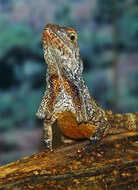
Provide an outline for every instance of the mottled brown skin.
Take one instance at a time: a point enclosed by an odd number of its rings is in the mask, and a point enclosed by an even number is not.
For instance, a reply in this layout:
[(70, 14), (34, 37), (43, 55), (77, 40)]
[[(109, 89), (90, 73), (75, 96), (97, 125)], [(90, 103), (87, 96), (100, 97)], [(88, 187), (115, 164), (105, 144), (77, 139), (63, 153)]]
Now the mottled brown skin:
[[(49, 87), (44, 96), (41, 104), (40, 109), (37, 114), (39, 117), (44, 119), (44, 139), (48, 138), (46, 134), (48, 133), (48, 136), (52, 136), (49, 126), (52, 125), (53, 121), (57, 120), (60, 128), (63, 134), (68, 137), (74, 139), (89, 139), (99, 142), (105, 135), (112, 134), (112, 128), (116, 128), (119, 134), (122, 130), (137, 131), (138, 129), (138, 113), (130, 114), (114, 114), (110, 111), (103, 111), (93, 98), (87, 102), (87, 99), (89, 99), (89, 92), (83, 93), (83, 88), (87, 91), (87, 88), (85, 84), (81, 84), (81, 79), (83, 83), (82, 72), (83, 68), (82, 64), (82, 60), (78, 50), (79, 48), (77, 44), (77, 32), (72, 28), (61, 27), (55, 24), (48, 24), (44, 30), (42, 36), (42, 41), (44, 52), (44, 56), (47, 63), (48, 64), (47, 81)], [(54, 115), (54, 119), (52, 120), (53, 115), (50, 114), (55, 110), (54, 106), (56, 103), (56, 99), (61, 91), (62, 88), (72, 99), (72, 103), (74, 108), (77, 112), (73, 112), (70, 108), (67, 110), (59, 109)], [(72, 69), (76, 64), (76, 68), (72, 71), (72, 77), (67, 71), (70, 59), (72, 62)], [(92, 114), (87, 110), (87, 106), (91, 106), (94, 111)], [(77, 55), (74, 59), (73, 55), (73, 48)], [(65, 56), (66, 60), (62, 62), (61, 56)], [(84, 97), (88, 94), (88, 98)], [(50, 149), (53, 145), (49, 145)], [(75, 79), (75, 73), (77, 77)], [(76, 83), (78, 79), (78, 84)], [(47, 103), (44, 102), (47, 101)]]

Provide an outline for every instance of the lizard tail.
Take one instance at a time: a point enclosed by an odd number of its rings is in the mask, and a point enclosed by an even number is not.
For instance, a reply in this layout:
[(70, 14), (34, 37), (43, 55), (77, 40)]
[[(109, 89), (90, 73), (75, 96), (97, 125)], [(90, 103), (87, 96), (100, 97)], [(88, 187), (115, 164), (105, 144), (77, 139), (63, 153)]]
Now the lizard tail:
[(117, 114), (112, 112), (113, 111), (105, 111), (106, 115), (108, 120), (111, 125), (111, 127), (109, 131), (109, 134), (114, 134), (126, 132), (131, 131), (138, 131), (138, 112), (134, 113)]

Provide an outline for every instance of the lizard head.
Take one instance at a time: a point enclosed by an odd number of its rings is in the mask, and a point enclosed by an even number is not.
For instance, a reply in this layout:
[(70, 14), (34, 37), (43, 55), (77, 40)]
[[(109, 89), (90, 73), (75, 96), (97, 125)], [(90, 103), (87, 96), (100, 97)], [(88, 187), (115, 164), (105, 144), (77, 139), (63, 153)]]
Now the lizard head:
[(44, 52), (44, 57), (49, 67), (51, 64), (58, 67), (59, 71), (63, 72), (62, 73), (66, 72), (71, 79), (72, 76), (74, 80), (75, 75), (79, 73), (81, 74), (83, 69), (83, 65), (80, 56), (80, 52), (78, 43), (77, 38), (77, 33), (73, 28), (67, 27), (61, 27), (55, 24), (47, 24), (43, 32), (42, 37), (42, 41)]

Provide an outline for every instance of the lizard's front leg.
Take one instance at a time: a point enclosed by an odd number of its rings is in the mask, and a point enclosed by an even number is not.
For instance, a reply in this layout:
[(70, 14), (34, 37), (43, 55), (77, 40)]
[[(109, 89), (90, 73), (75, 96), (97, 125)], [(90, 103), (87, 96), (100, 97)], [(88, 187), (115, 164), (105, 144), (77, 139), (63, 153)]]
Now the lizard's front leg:
[(94, 113), (92, 117), (92, 121), (91, 122), (95, 125), (96, 129), (94, 133), (91, 135), (90, 139), (90, 143), (91, 145), (95, 145), (99, 143), (102, 139), (103, 137), (107, 135), (107, 132), (110, 128), (111, 127), (105, 114), (104, 110), (99, 107), (97, 107), (96, 110), (96, 112)]
[(52, 149), (57, 147), (63, 144), (64, 142), (62, 138), (63, 138), (63, 134), (62, 136), (60, 128), (58, 121), (58, 120), (55, 114), (53, 114), (53, 118), (52, 116), (51, 120), (47, 120), (45, 119), (43, 123), (43, 137), (44, 147), (49, 150), (53, 150)]
[(109, 130), (109, 124), (108, 127), (105, 123), (105, 125), (98, 126), (94, 126), (95, 130), (91, 135), (89, 139), (89, 143), (86, 145), (85, 145), (84, 149), (86, 152), (90, 152), (97, 149), (97, 146), (100, 145), (101, 142), (104, 136), (106, 136), (107, 132), (108, 128)]
[(43, 124), (43, 138), (44, 146), (47, 150), (48, 149), (52, 150), (52, 126), (55, 120), (53, 116), (53, 106), (55, 103), (56, 99), (54, 97), (54, 93), (51, 92), (54, 92), (50, 89), (47, 89), (43, 98), (40, 106), (36, 115), (40, 118), (43, 119), (44, 119)]
[(49, 122), (49, 121), (45, 119), (43, 122), (43, 139), (44, 145), (46, 149), (52, 150), (52, 122)]
[(105, 130), (104, 127), (102, 128), (97, 128), (97, 129), (92, 135), (89, 140), (90, 140), (90, 145), (95, 145), (99, 143), (102, 139), (104, 135)]

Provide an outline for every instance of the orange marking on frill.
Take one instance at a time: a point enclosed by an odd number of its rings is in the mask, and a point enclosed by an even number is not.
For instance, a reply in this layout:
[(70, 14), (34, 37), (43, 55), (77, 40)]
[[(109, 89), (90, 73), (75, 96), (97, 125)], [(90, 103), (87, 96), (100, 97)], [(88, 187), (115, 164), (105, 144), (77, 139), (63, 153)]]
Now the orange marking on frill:
[(84, 123), (78, 124), (76, 120), (75, 114), (70, 111), (65, 111), (61, 113), (58, 113), (57, 115), (59, 126), (63, 134), (68, 137), (74, 139), (89, 139), (95, 131), (96, 127), (93, 125), (89, 123)]
[[(64, 80), (64, 84), (63, 84), (65, 89), (67, 93), (71, 95), (73, 104), (76, 104), (76, 100), (77, 102), (77, 103), (79, 110), (81, 110), (81, 102), (79, 97), (78, 94), (73, 93), (75, 92), (75, 90), (71, 88), (74, 88), (70, 86), (68, 81), (64, 78), (63, 82)], [(77, 99), (76, 98), (77, 96)]]

